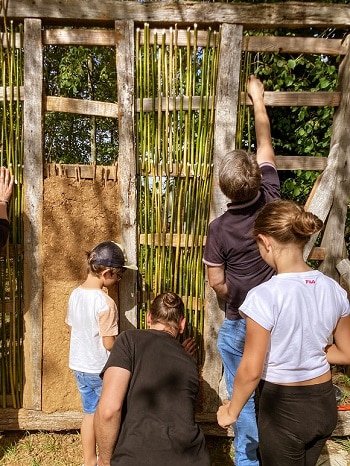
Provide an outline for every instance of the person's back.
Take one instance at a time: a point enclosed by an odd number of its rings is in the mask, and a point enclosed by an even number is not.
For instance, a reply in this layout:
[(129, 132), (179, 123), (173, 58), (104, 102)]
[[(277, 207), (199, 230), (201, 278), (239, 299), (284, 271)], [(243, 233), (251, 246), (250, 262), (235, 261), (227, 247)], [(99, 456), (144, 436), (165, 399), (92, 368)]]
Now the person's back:
[(207, 454), (204, 448), (204, 437), (194, 419), (195, 398), (199, 388), (198, 371), (193, 359), (173, 336), (165, 332), (151, 329), (146, 331), (140, 330), (128, 330), (119, 336), (115, 347), (112, 351), (108, 364), (112, 365), (128, 365), (128, 357), (123, 361), (125, 354), (122, 350), (126, 346), (132, 355), (132, 367), (133, 373), (125, 402), (127, 408), (113, 456), (110, 465), (152, 466), (207, 465)]
[[(247, 91), (253, 103), (257, 144), (256, 156), (241, 150), (232, 151), (224, 157), (219, 168), (219, 185), (224, 195), (230, 199), (226, 212), (209, 224), (203, 261), (206, 265), (209, 284), (220, 298), (225, 301), (225, 318), (218, 335), (217, 345), (223, 364), (227, 390), (231, 394), (236, 371), (243, 354), (245, 338), (245, 322), (239, 314), (239, 307), (245, 298), (248, 291), (255, 286), (269, 279), (275, 272), (261, 257), (252, 233), (254, 222), (258, 212), (265, 204), (280, 198), (280, 185), (275, 163), (275, 158), (271, 140), (270, 125), (263, 98), (264, 89), (262, 83), (252, 75), (248, 80)], [(235, 466), (259, 466), (257, 451), (258, 441), (254, 397), (251, 396), (234, 426), (234, 432)]]
[(95, 428), (100, 454), (101, 465), (106, 464), (113, 466), (174, 466), (183, 465), (210, 466), (210, 460), (205, 444), (204, 435), (195, 420), (195, 399), (199, 388), (198, 369), (193, 359), (177, 339), (178, 335), (183, 333), (185, 327), (184, 304), (179, 296), (171, 292), (158, 295), (153, 301), (147, 315), (148, 330), (127, 330), (118, 336), (109, 358), (101, 374), (103, 378), (103, 387), (102, 394), (95, 418)]

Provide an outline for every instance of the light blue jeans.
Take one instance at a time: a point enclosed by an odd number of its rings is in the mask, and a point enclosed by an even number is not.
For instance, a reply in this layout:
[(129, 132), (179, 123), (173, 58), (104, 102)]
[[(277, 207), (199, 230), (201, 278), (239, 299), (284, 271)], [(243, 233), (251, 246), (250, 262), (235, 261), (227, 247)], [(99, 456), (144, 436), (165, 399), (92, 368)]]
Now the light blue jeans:
[[(246, 326), (245, 319), (233, 320), (225, 319), (218, 334), (217, 346), (223, 363), (225, 379), (229, 397), (231, 397), (235, 374), (243, 354), (246, 330)], [(235, 466), (259, 466), (259, 461), (257, 456), (258, 438), (258, 433), (255, 408), (254, 393), (249, 399), (242, 410), (236, 423), (233, 425), (234, 433)]]

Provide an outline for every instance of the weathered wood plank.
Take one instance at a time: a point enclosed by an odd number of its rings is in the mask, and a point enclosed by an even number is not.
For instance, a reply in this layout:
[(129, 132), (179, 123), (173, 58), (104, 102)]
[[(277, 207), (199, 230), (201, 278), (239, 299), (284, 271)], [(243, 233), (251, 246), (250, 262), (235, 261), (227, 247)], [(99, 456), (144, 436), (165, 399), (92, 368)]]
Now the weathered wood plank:
[(308, 37), (280, 36), (245, 36), (243, 43), (243, 50), (250, 51), (273, 53), (293, 53), (337, 55), (345, 55), (347, 50), (347, 40), (337, 39), (328, 39)]
[(24, 75), (25, 79), (24, 92), (24, 113), (23, 136), (25, 157), (23, 170), (24, 222), (24, 307), (23, 311), (24, 321), (24, 340), (23, 344), (24, 354), (24, 385), (23, 408), (41, 410), (42, 342), (42, 311), (43, 289), (43, 268), (41, 247), (42, 243), (43, 195), (43, 121), (42, 100), (43, 84), (42, 79), (37, 79), (43, 75), (43, 55), (41, 39), (41, 21), (37, 19), (26, 19), (24, 23)]
[(307, 23), (307, 27), (350, 27), (350, 11), (347, 5), (300, 2), (283, 2), (272, 4), (256, 4), (242, 3), (238, 4), (190, 2), (181, 3), (165, 2), (124, 2), (112, 0), (91, 0), (87, 2), (83, 0), (49, 0), (35, 0), (12, 0), (8, 3), (7, 12), (8, 20), (22, 20), (27, 17), (36, 18), (42, 18), (44, 22), (50, 21), (57, 23), (76, 21), (81, 24), (98, 25), (111, 25), (114, 20), (123, 21), (133, 21), (137, 23), (147, 22), (156, 25), (167, 25), (171, 24), (186, 25), (197, 23), (200, 17), (201, 24), (217, 24), (222, 23), (241, 24), (246, 27), (255, 28), (277, 27), (282, 28), (303, 28)]
[(113, 29), (109, 30), (97, 29), (73, 29), (69, 30), (65, 29), (45, 29), (42, 34), (44, 45), (69, 45), (92, 46), (115, 46), (115, 32)]
[[(339, 105), (340, 97), (340, 92), (280, 92), (266, 91), (264, 94), (264, 101), (266, 106), (333, 106), (335, 107)], [(184, 111), (188, 109), (190, 100), (189, 96), (179, 96), (177, 97), (163, 97), (159, 106), (159, 99), (146, 98), (142, 99), (142, 112), (150, 112), (159, 109), (163, 111), (172, 111), (179, 110), (181, 104)], [(198, 96), (191, 96), (191, 107), (195, 110), (199, 109), (201, 98)], [(243, 92), (241, 95), (241, 102), (245, 102), (246, 105), (251, 106), (252, 102)], [(141, 104), (140, 99), (137, 99), (136, 106), (136, 111), (141, 112)], [(212, 98), (209, 96), (209, 105), (211, 105)], [(205, 98), (202, 102), (206, 102)]]
[[(75, 412), (71, 411), (65, 412), (46, 413), (39, 411), (24, 409), (0, 409), (0, 431), (7, 431), (21, 430), (26, 431), (49, 431), (54, 432), (74, 430), (80, 429), (83, 414), (80, 412)], [(216, 412), (210, 412), (206, 413), (196, 413), (195, 418), (200, 425), (205, 435), (209, 435), (225, 437), (233, 437), (233, 432), (231, 428), (226, 430), (219, 427), (216, 420)], [(332, 434), (335, 437), (342, 437), (350, 435), (350, 411), (338, 411), (338, 422), (336, 427)]]
[[(309, 37), (277, 36), (244, 36), (242, 47), (244, 51), (256, 51), (263, 52), (324, 54), (331, 55), (345, 55), (347, 48), (346, 41), (339, 39), (328, 39)], [(63, 29), (47, 29), (43, 31), (43, 44), (50, 45), (115, 46), (114, 30), (75, 29), (71, 30)], [(152, 29), (150, 36), (150, 45), (156, 43), (160, 46), (164, 41), (165, 45), (169, 45), (171, 41), (178, 46), (187, 46), (189, 37), (189, 42), (192, 47), (196, 43), (200, 48), (208, 45), (212, 47), (216, 45), (218, 40), (218, 35), (217, 31), (211, 31), (210, 36), (206, 30), (197, 30), (195, 35), (193, 30), (189, 31), (181, 29), (173, 29), (172, 34), (168, 28), (163, 30), (156, 29)], [(140, 29), (138, 33), (141, 46), (144, 42), (144, 31)], [(20, 43), (16, 40), (16, 46)]]
[(341, 278), (340, 282), (348, 292), (349, 294), (350, 292), (350, 263), (349, 259), (342, 259), (336, 266), (337, 270), (339, 273)]
[(24, 90), (23, 86), (20, 86), (19, 89), (19, 93), (17, 87), (13, 87), (12, 90), (10, 87), (6, 87), (5, 93), (4, 91), (4, 87), (0, 87), (0, 100), (4, 100), (6, 97), (6, 101), (10, 99), (10, 93), (13, 92), (13, 97), (12, 95), (13, 100), (17, 100), (18, 98), (18, 92), (20, 100), (24, 100)]
[(45, 111), (61, 112), (86, 115), (90, 115), (113, 118), (118, 118), (118, 104), (114, 103), (80, 99), (60, 97), (50, 96), (43, 96), (43, 104)]
[[(266, 106), (334, 106), (334, 107), (338, 106), (341, 98), (340, 92), (321, 92), (323, 91), (315, 92), (280, 92), (266, 91), (264, 94), (264, 101)], [(252, 105), (252, 104), (248, 96), (246, 96), (246, 105)]]
[[(327, 166), (322, 175), (316, 188), (313, 193), (313, 196), (307, 206), (307, 210), (312, 212), (316, 215), (323, 221), (325, 221), (329, 213), (333, 200), (336, 181), (336, 168), (338, 163), (339, 149), (339, 144), (335, 144), (331, 149), (330, 153), (327, 159)], [(311, 237), (304, 249), (304, 259), (307, 258), (319, 234), (316, 234)]]
[(344, 248), (344, 241), (345, 227), (350, 189), (350, 134), (349, 130), (350, 126), (350, 44), (348, 51), (339, 68), (338, 89), (341, 93), (341, 100), (339, 106), (334, 115), (332, 129), (331, 146), (334, 145), (338, 146), (338, 162), (335, 168), (335, 174), (336, 180), (333, 201), (322, 240), (322, 246), (326, 247), (327, 251), (327, 255), (320, 267), (321, 271), (335, 279), (339, 279), (339, 274), (336, 268), (337, 265), (347, 254)]
[[(101, 116), (116, 118), (118, 113), (117, 103), (106, 102), (51, 96), (43, 96), (43, 103), (46, 111), (54, 111)], [(339, 92), (278, 92), (266, 91), (264, 96), (265, 106), (338, 106), (341, 97)], [(154, 99), (148, 98), (142, 99), (142, 112), (149, 112), (160, 109), (163, 111), (172, 111), (179, 110), (181, 105), (183, 110), (189, 109), (190, 96), (179, 96), (175, 97), (162, 98), (160, 106), (158, 102), (158, 98)], [(194, 111), (199, 109), (201, 100), (199, 96), (191, 96), (191, 107)], [(136, 99), (136, 111), (141, 112), (141, 103), (140, 99)], [(4, 92), (3, 87), (0, 87), (0, 100), (4, 100)], [(20, 86), (20, 99), (24, 100), (24, 89)], [(248, 97), (246, 99), (246, 105), (253, 105)], [(17, 88), (14, 88), (14, 98), (17, 99)], [(6, 96), (9, 96), (10, 88), (6, 87)], [(212, 97), (209, 97), (209, 106), (212, 106)], [(244, 100), (245, 97), (243, 93), (240, 99)], [(202, 103), (206, 101), (205, 97)]]
[[(120, 217), (122, 228), (122, 243), (127, 252), (129, 261), (136, 264), (138, 247), (137, 231), (136, 180), (136, 162), (134, 126), (135, 128), (134, 114), (135, 102), (134, 89), (134, 25), (132, 21), (127, 22), (115, 21), (116, 52), (117, 86), (118, 102), (119, 145), (118, 164), (118, 179), (119, 191), (122, 198), (121, 203), (123, 207), (120, 213)], [(120, 290), (119, 298), (120, 304), (120, 315), (121, 329), (137, 328), (137, 283), (135, 271), (129, 271), (129, 278), (121, 281), (119, 286)]]
[[(44, 177), (56, 176), (60, 176), (70, 178), (74, 178), (78, 180), (87, 179), (95, 180), (96, 174), (96, 166), (92, 165), (84, 165), (58, 164), (53, 163), (49, 164), (44, 164)], [(109, 180), (117, 182), (118, 178), (117, 175), (117, 171), (118, 167), (115, 165), (102, 167), (102, 179), (106, 181)]]
[[(226, 208), (227, 199), (221, 191), (218, 185), (218, 168), (222, 159), (227, 152), (234, 150), (239, 88), (239, 80), (241, 61), (242, 26), (237, 25), (223, 24), (220, 50), (218, 79), (214, 135), (213, 176), (210, 217), (210, 221), (222, 214)], [(204, 337), (205, 359), (202, 372), (204, 382), (201, 387), (202, 393), (201, 398), (202, 402), (201, 411), (207, 412), (216, 411), (218, 403), (218, 396), (220, 384), (222, 377), (222, 363), (216, 347), (217, 335), (224, 317), (215, 293), (206, 281), (205, 291), (206, 305), (204, 317)]]

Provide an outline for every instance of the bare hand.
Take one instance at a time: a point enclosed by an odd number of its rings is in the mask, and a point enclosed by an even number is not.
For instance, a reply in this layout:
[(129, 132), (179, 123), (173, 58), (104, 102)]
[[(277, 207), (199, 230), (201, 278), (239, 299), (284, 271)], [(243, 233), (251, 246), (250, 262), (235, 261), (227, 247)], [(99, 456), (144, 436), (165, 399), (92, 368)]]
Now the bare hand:
[(5, 167), (1, 167), (0, 170), (0, 200), (6, 201), (8, 202), (11, 197), (14, 181), (14, 176), (10, 174), (9, 170)]
[(263, 98), (264, 92), (264, 87), (261, 81), (253, 75), (252, 75), (248, 78), (247, 87), (247, 92), (252, 102), (257, 99), (259, 98)]
[(233, 418), (229, 413), (230, 401), (228, 400), (223, 400), (223, 405), (219, 407), (217, 414), (217, 421), (221, 428), (227, 429), (235, 422), (236, 422), (237, 418)]
[(188, 337), (190, 338), (185, 339), (182, 344), (183, 347), (193, 358), (196, 353), (197, 349), (197, 347), (196, 340), (192, 338)]

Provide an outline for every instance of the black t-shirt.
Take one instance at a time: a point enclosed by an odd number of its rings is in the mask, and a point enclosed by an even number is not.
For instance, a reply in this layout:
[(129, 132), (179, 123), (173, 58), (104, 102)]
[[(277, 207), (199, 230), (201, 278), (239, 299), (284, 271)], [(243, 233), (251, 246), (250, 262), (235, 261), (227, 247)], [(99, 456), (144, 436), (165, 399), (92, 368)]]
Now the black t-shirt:
[(228, 290), (228, 296), (226, 304), (226, 317), (231, 320), (240, 318), (238, 309), (244, 300), (249, 290), (272, 277), (275, 272), (261, 257), (255, 239), (252, 234), (254, 223), (259, 209), (267, 203), (280, 198), (280, 184), (276, 169), (272, 165), (266, 164), (261, 166), (262, 180), (260, 191), (257, 197), (251, 201), (240, 203), (230, 203), (226, 212), (211, 222), (209, 226), (204, 253), (204, 263), (210, 266), (220, 266), (225, 265), (225, 277)]
[(206, 466), (211, 464), (205, 446), (205, 437), (194, 419), (195, 400), (199, 387), (198, 372), (195, 362), (178, 341), (166, 332), (155, 330), (128, 330), (118, 336), (102, 374), (109, 367), (121, 367), (131, 371), (131, 379), (124, 404), (121, 428), (113, 456), (110, 465), (135, 466), (185, 466), (189, 465)]
[(0, 219), (0, 247), (3, 247), (6, 243), (8, 238), (9, 232), (9, 221), (6, 219)]

